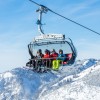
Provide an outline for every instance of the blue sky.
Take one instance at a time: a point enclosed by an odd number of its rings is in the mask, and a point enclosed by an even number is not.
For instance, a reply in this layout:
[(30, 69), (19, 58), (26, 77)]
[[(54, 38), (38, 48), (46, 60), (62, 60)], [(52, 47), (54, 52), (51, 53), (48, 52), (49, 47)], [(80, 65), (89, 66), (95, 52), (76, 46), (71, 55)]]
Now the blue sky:
[[(37, 27), (36, 22), (38, 15), (35, 11), (38, 7), (27, 0), (1, 0), (0, 3), (0, 72), (5, 72), (3, 71), (9, 70), (16, 67), (25, 66), (26, 61), (27, 62), (30, 57), (27, 50), (27, 44), (32, 40), (34, 36), (38, 35)], [(95, 34), (68, 21), (61, 18), (50, 12), (49, 12), (43, 16), (43, 23), (47, 24), (45, 25), (44, 26), (44, 32), (47, 33), (62, 33), (66, 35), (66, 37), (70, 37), (73, 41), (75, 46), (76, 46), (78, 52), (78, 56), (77, 59), (82, 59), (93, 58), (100, 59), (100, 36)], [(33, 0), (48, 7), (56, 12), (61, 14), (75, 21), (92, 29), (98, 32), (100, 32), (100, 0)]]

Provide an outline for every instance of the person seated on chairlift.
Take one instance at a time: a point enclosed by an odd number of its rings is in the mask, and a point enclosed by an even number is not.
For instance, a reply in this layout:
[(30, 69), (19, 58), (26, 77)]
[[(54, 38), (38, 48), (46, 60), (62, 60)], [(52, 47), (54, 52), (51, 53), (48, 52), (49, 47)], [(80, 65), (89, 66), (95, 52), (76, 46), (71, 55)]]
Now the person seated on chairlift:
[(60, 48), (59, 53), (57, 59), (58, 60), (60, 60), (64, 62), (66, 60), (66, 56), (67, 55), (63, 54), (63, 50), (61, 49)]
[(66, 56), (67, 55), (63, 54), (63, 50), (60, 49), (59, 51), (58, 58), (57, 56), (56, 60), (53, 60), (52, 65), (52, 69), (58, 71), (61, 63), (65, 61), (66, 57)]
[(45, 51), (44, 58), (43, 56), (44, 60), (44, 64), (46, 67), (50, 67), (51, 61), (50, 57), (51, 59), (50, 52), (47, 48)]
[(43, 58), (44, 54), (43, 56), (42, 51), (41, 49), (38, 49), (37, 53), (36, 58), (39, 59)]
[(42, 61), (41, 57), (42, 59), (44, 55), (43, 56), (42, 51), (40, 48), (37, 52), (36, 59), (36, 64), (41, 66), (42, 62)]
[(45, 53), (43, 58), (50, 58), (50, 51), (47, 49), (45, 49)]
[(57, 56), (56, 60), (53, 60), (52, 65), (52, 69), (55, 70), (59, 70), (59, 69), (61, 62), (64, 62), (66, 58), (65, 54), (63, 54), (63, 50), (60, 49), (59, 51), (58, 58)]
[(56, 59), (58, 56), (58, 54), (55, 50), (54, 48), (51, 53), (52, 53), (51, 56), (52, 60), (56, 60)]

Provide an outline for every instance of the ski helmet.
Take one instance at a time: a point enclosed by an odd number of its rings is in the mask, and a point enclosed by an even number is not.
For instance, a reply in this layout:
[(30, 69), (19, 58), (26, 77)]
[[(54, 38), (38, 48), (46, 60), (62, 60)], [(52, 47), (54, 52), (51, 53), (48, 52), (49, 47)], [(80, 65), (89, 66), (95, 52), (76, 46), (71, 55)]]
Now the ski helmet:
[(59, 52), (63, 53), (63, 50), (61, 49), (60, 48)]
[(39, 48), (37, 52), (42, 53), (42, 50), (40, 49)]
[(54, 48), (53, 50), (51, 51), (55, 53), (56, 52)]
[(45, 49), (45, 53), (49, 52), (48, 51), (48, 49)]

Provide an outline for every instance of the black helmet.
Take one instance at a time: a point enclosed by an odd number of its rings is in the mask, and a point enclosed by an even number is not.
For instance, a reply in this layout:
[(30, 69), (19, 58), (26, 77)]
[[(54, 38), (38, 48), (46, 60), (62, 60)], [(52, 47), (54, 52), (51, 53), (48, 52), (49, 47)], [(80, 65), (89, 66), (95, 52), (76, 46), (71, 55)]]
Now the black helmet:
[(37, 52), (42, 53), (42, 50), (40, 49), (39, 48)]
[(45, 52), (48, 52), (48, 49), (45, 49)]
[(63, 50), (61, 49), (58, 51), (63, 53)]
[(54, 48), (52, 51), (52, 52), (56, 52)]

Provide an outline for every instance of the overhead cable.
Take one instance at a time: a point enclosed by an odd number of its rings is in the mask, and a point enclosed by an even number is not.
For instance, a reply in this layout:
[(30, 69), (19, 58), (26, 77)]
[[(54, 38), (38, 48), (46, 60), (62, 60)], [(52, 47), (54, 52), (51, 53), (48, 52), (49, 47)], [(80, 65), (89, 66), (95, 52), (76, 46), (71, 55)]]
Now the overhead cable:
[(50, 11), (55, 14), (61, 17), (74, 23), (75, 24), (76, 24), (90, 31), (91, 31), (96, 34), (100, 35), (100, 33), (97, 32), (92, 29), (85, 26), (79, 23), (68, 18), (58, 13), (57, 13), (54, 11), (43, 5), (37, 3), (32, 0), (28, 0), (35, 4), (39, 6), (41, 6), (45, 8), (49, 11)]

